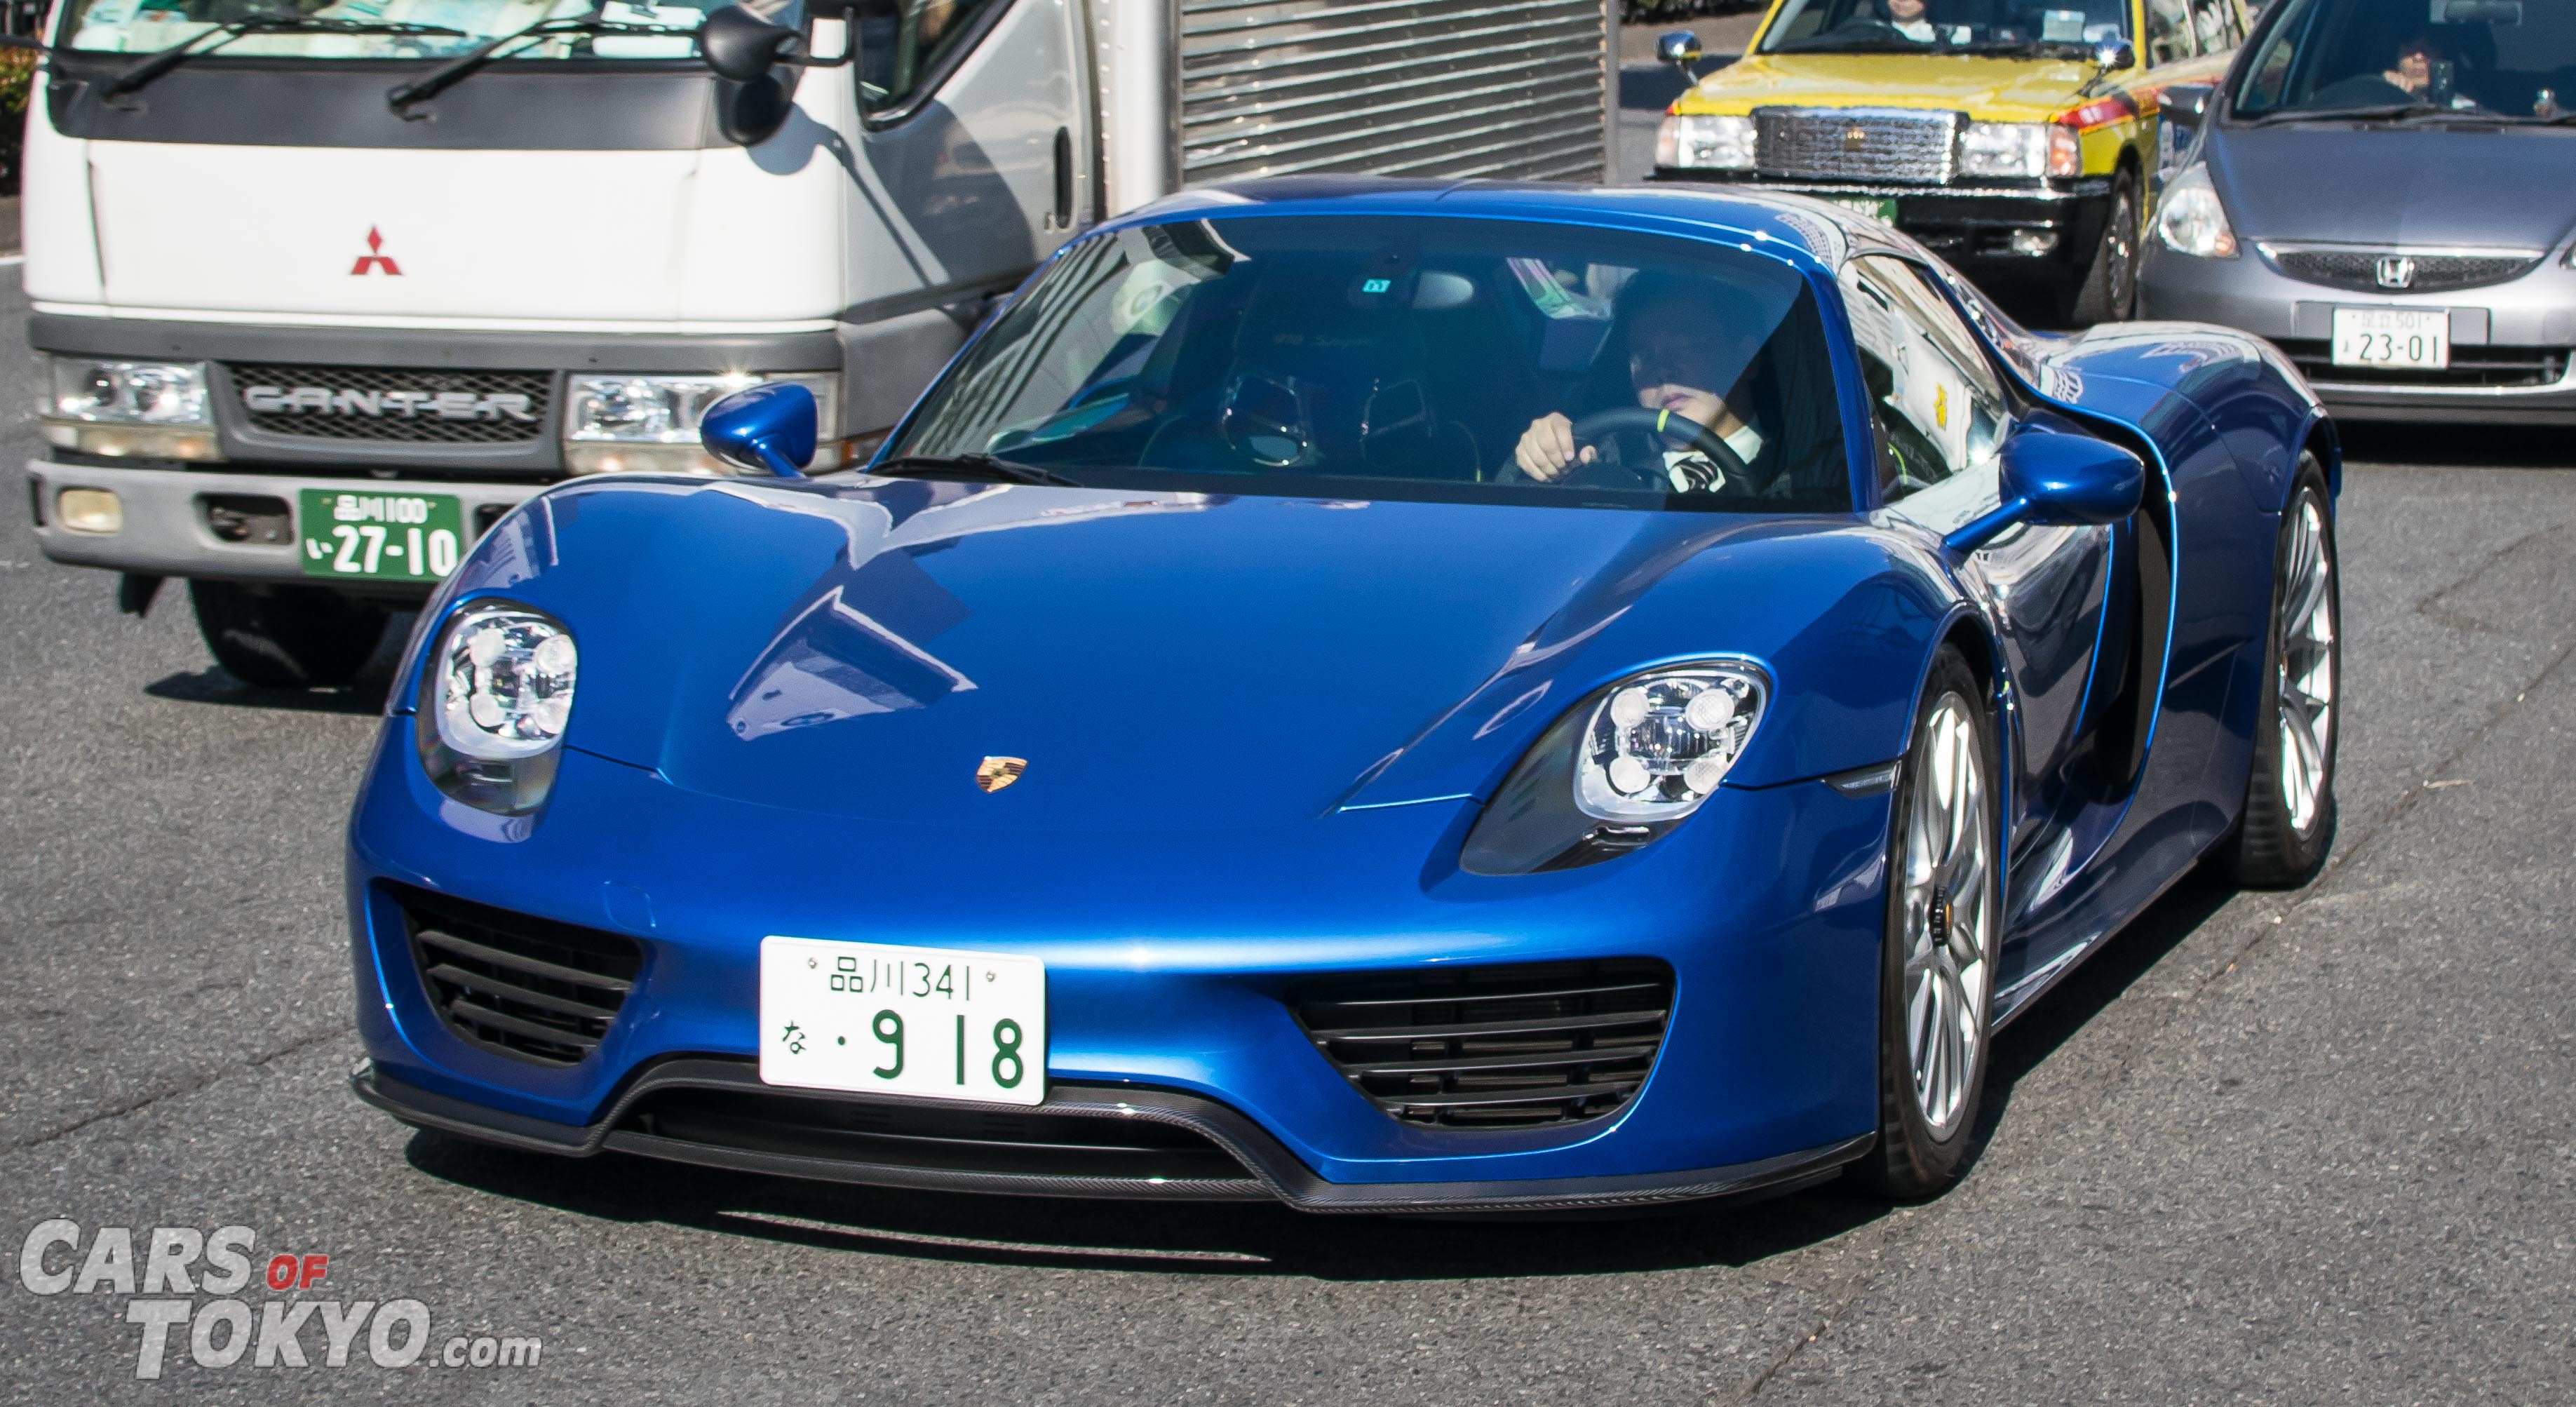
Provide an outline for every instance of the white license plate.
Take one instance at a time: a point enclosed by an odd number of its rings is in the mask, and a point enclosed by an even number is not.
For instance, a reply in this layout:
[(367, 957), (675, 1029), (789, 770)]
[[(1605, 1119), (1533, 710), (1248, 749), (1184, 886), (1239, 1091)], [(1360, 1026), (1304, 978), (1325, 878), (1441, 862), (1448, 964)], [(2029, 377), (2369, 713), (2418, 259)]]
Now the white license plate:
[(2332, 364), (2337, 366), (2396, 369), (2445, 369), (2449, 359), (2449, 311), (2358, 308), (2335, 308), (2332, 315)]
[(1039, 959), (988, 953), (778, 936), (764, 938), (760, 954), (760, 1077), (773, 1085), (1034, 1105), (1044, 1100), (1047, 1039), (1045, 968)]

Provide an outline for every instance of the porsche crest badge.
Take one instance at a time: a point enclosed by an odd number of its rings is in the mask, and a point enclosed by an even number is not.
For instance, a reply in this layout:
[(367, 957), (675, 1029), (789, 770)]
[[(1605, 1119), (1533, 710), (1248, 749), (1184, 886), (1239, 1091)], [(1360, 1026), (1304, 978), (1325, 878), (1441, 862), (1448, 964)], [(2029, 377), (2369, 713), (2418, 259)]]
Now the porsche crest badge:
[(1006, 756), (985, 756), (975, 771), (975, 784), (986, 793), (994, 793), (1011, 785), (1019, 779), (1027, 765), (1026, 759)]

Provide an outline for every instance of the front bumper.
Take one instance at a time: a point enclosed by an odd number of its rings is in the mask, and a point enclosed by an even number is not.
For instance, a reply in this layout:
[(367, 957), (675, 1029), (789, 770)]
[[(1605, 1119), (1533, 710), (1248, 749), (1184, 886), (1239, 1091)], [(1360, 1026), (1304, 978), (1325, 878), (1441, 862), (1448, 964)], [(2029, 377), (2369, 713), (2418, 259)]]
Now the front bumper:
[[(2140, 270), (2140, 315), (2152, 319), (2215, 323), (2253, 333), (2278, 343), (2340, 420), (2556, 425), (2576, 424), (2576, 273), (2552, 260), (2508, 283), (2440, 293), (2388, 294), (2354, 292), (2292, 279), (2250, 247), (2233, 260), (2206, 259), (2177, 254), (2150, 236)], [(2331, 365), (2332, 312), (2337, 306), (2448, 310), (2453, 355), (2451, 372), (2356, 374)]]
[[(349, 882), (360, 1033), (370, 1060), (359, 1092), (413, 1123), (576, 1156), (605, 1149), (864, 1183), (1082, 1195), (1267, 1197), (1312, 1210), (1532, 1209), (1712, 1198), (1819, 1176), (1862, 1151), (1877, 1123), (1876, 1048), (1887, 797), (1846, 797), (1820, 781), (1730, 792), (1643, 853), (1580, 870), (1500, 881), (1459, 874), (1451, 863), (1477, 805), (1452, 800), (1333, 815), (1280, 828), (1123, 834), (946, 833), (740, 804), (676, 788), (653, 772), (567, 750), (547, 809), (532, 819), (464, 813), (429, 785), (411, 755), (409, 718), (391, 719), (352, 818)], [(927, 1103), (771, 1090), (750, 1073), (760, 1046), (756, 958), (762, 937), (778, 933), (1025, 953), (1048, 964), (1048, 1104), (993, 1115), (1148, 1118), (1192, 1130), (1243, 1172), (1233, 1179), (1075, 1179), (990, 1166), (944, 1167), (792, 1131), (716, 1140), (637, 1125), (638, 1101), (676, 1080), (830, 1103), (806, 1122), (841, 1129), (867, 1110)], [(1298, 1027), (1286, 990), (1323, 975), (1612, 957), (1660, 958), (1676, 977), (1668, 1027), (1644, 1086), (1614, 1112), (1584, 1121), (1490, 1130), (1404, 1122), (1363, 1097)], [(629, 936), (643, 953), (630, 995), (589, 1056), (561, 1069), (513, 1059), (460, 1037), (432, 1006), (392, 885)], [(709, 840), (785, 834), (794, 846), (763, 845), (755, 879), (740, 852)]]
[[(2087, 271), (2109, 209), (2109, 180), (2097, 177), (2074, 180), (2058, 188), (2010, 186), (1964, 187), (1789, 181), (1756, 178), (1743, 174), (1657, 167), (1653, 180), (1737, 185), (1840, 202), (1894, 200), (1897, 227), (1956, 266), (1991, 274), (2018, 274), (2055, 280), (2077, 279)], [(2044, 237), (2045, 249), (2029, 248)]]
[[(27, 462), (28, 502), (40, 548), (54, 562), (161, 576), (307, 583), (292, 525), (300, 490), (384, 486), (380, 480), (249, 472), (218, 466), (202, 468), (94, 466), (40, 459)], [(403, 491), (451, 495), (459, 500), (468, 537), (476, 537), (510, 507), (538, 492), (544, 485), (524, 482), (454, 482), (407, 478), (398, 482)], [(80, 531), (64, 526), (58, 504), (63, 490), (87, 488), (114, 491), (122, 508), (123, 526), (113, 534)], [(280, 541), (276, 532), (255, 533), (249, 540), (232, 541), (217, 535), (217, 509), (240, 500), (273, 500), (289, 524)]]

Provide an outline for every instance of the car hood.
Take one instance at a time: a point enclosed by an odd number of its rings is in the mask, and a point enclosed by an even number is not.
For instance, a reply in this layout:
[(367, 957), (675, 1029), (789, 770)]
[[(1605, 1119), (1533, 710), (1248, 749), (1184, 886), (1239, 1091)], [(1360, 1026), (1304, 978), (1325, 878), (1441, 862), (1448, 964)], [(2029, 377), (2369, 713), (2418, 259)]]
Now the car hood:
[(1903, 54), (1751, 55), (1713, 74), (1682, 96), (1673, 109), (1685, 113), (1745, 112), (1756, 106), (1779, 104), (1957, 109), (1985, 119), (2041, 119), (2064, 107), (2090, 69), (2069, 61)]
[(2576, 131), (2561, 129), (2460, 130), (2296, 125), (2223, 128), (2209, 147), (2212, 172), (2239, 236), (2251, 240), (2311, 241), (2376, 245), (2456, 245), (2542, 249), (2556, 246), (2576, 219)]

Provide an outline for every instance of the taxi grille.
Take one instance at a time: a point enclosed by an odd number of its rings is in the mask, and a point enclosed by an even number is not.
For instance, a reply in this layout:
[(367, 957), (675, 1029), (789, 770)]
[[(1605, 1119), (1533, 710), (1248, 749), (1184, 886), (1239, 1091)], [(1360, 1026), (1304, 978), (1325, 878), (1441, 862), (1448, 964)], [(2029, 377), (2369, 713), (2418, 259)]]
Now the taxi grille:
[(506, 444), (533, 441), (546, 432), (554, 374), (540, 370), (471, 371), (249, 363), (227, 364), (241, 412), (250, 426), (266, 433), (325, 439), (417, 443)]
[(598, 1046), (631, 990), (642, 961), (638, 945), (621, 936), (402, 888), (393, 891), (408, 928), (412, 951), (431, 1005), (451, 1032), (471, 1045), (530, 1063), (558, 1067), (576, 1065)]
[(2431, 387), (2528, 387), (2554, 385), (2564, 377), (2575, 348), (2501, 345), (2451, 345), (2449, 366), (2442, 369), (2384, 369), (2334, 365), (2330, 341), (2294, 338), (2277, 343), (2311, 382), (2338, 384)]
[(1606, 1115), (1625, 1104), (1644, 1082), (1666, 1030), (1674, 986), (1670, 967), (1650, 958), (1359, 975), (1320, 982), (1289, 994), (1301, 1027), (1315, 1046), (1360, 1092), (1392, 1117), (1408, 1122), (1468, 1128), (1504, 1128), (1578, 1121)]
[(1812, 109), (1774, 106), (1754, 109), (1757, 170), (1766, 177), (1932, 185), (1948, 183), (1954, 175), (1957, 140), (1965, 116), (1959, 112), (1836, 108)]
[[(2325, 286), (2358, 291), (2440, 292), (2488, 285), (2516, 278), (2539, 261), (2539, 253), (2445, 254), (2410, 254), (2403, 250), (2355, 248), (2286, 248), (2265, 250), (2276, 266), (2291, 277)], [(2387, 259), (2410, 259), (2412, 266), (2405, 281), (2381, 283), (2381, 262)]]

